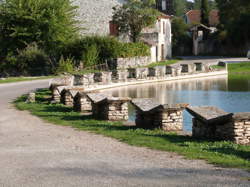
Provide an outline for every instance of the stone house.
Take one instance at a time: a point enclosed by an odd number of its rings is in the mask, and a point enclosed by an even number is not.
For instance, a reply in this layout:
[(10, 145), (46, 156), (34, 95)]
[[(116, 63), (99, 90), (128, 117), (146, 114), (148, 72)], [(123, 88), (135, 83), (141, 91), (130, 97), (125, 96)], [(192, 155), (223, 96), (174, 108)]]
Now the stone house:
[[(162, 15), (158, 17), (154, 25), (151, 26), (144, 29), (143, 30), (141, 34), (141, 41), (150, 46), (151, 58), (151, 62), (153, 62), (162, 61), (172, 57), (172, 42), (171, 23), (170, 16), (163, 14)], [(110, 35), (119, 37), (119, 33), (115, 24), (112, 21), (108, 24), (110, 24)]]

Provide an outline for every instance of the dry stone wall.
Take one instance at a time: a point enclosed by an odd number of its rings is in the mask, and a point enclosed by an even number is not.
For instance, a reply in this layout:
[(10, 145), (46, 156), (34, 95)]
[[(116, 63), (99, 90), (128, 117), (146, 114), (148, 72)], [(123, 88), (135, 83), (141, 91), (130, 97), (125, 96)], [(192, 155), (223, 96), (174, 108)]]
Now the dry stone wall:
[(74, 3), (74, 5), (78, 6), (78, 14), (77, 19), (82, 23), (79, 25), (85, 29), (82, 32), (82, 34), (87, 35), (108, 35), (109, 33), (109, 21), (111, 21), (113, 12), (112, 7), (122, 5), (124, 2), (124, 0), (76, 0), (72, 2)]

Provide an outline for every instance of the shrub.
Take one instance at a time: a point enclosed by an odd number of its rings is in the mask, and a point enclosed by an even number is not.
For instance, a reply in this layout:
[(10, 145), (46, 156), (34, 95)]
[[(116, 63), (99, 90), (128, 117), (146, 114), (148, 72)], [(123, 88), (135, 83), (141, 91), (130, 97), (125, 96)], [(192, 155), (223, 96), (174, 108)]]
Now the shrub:
[(83, 55), (82, 61), (84, 62), (84, 65), (88, 67), (89, 66), (90, 66), (94, 65), (98, 63), (99, 51), (96, 45), (95, 44), (90, 46), (86, 49), (86, 51)]
[(56, 50), (57, 48), (61, 46), (67, 41), (76, 35), (78, 30), (76, 26), (74, 18), (76, 14), (76, 7), (71, 4), (71, 0), (8, 0), (0, 2), (0, 41), (1, 45), (0, 50), (0, 57), (5, 58), (9, 52), (13, 52), (17, 56), (18, 50), (22, 50), (30, 43), (35, 42), (49, 54)]
[(38, 48), (37, 44), (33, 43), (33, 44), (27, 46), (24, 50), (20, 51), (17, 57), (16, 66), (16, 68), (22, 72), (22, 75), (33, 75), (31, 76), (38, 75), (47, 75), (51, 73), (52, 71), (52, 64), (49, 58), (44, 51)]
[(92, 60), (92, 63), (88, 63), (84, 64), (86, 66), (100, 63), (104, 63), (106, 60), (119, 57), (125, 57), (146, 56), (150, 55), (150, 50), (148, 46), (142, 43), (125, 43), (119, 42), (116, 38), (112, 37), (90, 36), (82, 38), (78, 39), (77, 39), (71, 42), (66, 46), (65, 47), (63, 51), (63, 56), (66, 57), (73, 57), (78, 63), (82, 60), (85, 60), (85, 57), (89, 55), (90, 51), (91, 52), (93, 57), (98, 54), (98, 57), (94, 58), (96, 60)]
[(55, 73), (57, 74), (66, 73), (70, 73), (74, 71), (74, 63), (73, 58), (68, 58), (64, 59), (62, 56), (61, 59), (60, 59), (58, 67), (57, 66), (56, 71)]

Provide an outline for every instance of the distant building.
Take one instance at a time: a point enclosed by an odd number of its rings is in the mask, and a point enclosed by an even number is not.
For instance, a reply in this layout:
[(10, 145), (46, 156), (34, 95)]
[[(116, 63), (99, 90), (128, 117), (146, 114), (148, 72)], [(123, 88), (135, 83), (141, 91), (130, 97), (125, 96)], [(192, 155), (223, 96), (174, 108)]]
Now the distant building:
[[(199, 10), (192, 10), (188, 11), (185, 15), (185, 20), (187, 24), (200, 24), (201, 20), (201, 11)], [(217, 10), (211, 10), (209, 16), (209, 27), (216, 27), (219, 23), (219, 11)]]
[(160, 11), (167, 15), (174, 15), (173, 0), (156, 0), (156, 8)]
[[(165, 15), (161, 14), (163, 15), (159, 16), (155, 23), (155, 25), (144, 29), (143, 30), (141, 34), (141, 41), (150, 46), (151, 52), (151, 61), (153, 62), (162, 61), (172, 57), (172, 42), (171, 25), (170, 16)], [(116, 36), (119, 37), (119, 33), (117, 29), (117, 26), (112, 22), (110, 22), (110, 35)]]

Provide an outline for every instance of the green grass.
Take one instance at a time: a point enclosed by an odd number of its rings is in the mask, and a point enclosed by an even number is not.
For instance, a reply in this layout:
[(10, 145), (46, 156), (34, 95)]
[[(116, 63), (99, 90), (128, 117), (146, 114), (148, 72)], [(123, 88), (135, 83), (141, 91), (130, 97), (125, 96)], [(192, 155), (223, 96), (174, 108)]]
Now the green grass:
[(241, 63), (234, 63), (228, 64), (228, 69), (231, 74), (235, 73), (236, 74), (238, 73), (243, 74), (241, 73), (246, 74), (250, 74), (250, 62), (243, 62)]
[(114, 138), (130, 145), (146, 147), (153, 149), (177, 153), (184, 156), (188, 159), (202, 159), (208, 162), (219, 166), (241, 168), (246, 169), (250, 172), (250, 146), (239, 145), (226, 141), (209, 141), (200, 139), (196, 139), (189, 136), (183, 136), (172, 133), (165, 132), (159, 129), (151, 130), (140, 129), (133, 127), (122, 126), (122, 122), (112, 122), (95, 120), (90, 116), (83, 116), (78, 113), (73, 111), (72, 108), (59, 104), (49, 104), (50, 91), (46, 89), (38, 91), (36, 95), (36, 103), (29, 104), (24, 102), (25, 100), (25, 95), (15, 101), (16, 107), (21, 110), (28, 110), (33, 114), (47, 121), (58, 125), (69, 126), (77, 129), (91, 132)]
[(25, 81), (36, 80), (47, 79), (51, 78), (55, 78), (57, 76), (43, 76), (41, 77), (11, 77), (1, 80), (0, 79), (0, 84), (7, 83), (18, 82)]
[(170, 65), (176, 63), (180, 60), (177, 59), (174, 59), (170, 60), (158, 62), (153, 63), (148, 65), (147, 67), (153, 67), (157, 66)]

